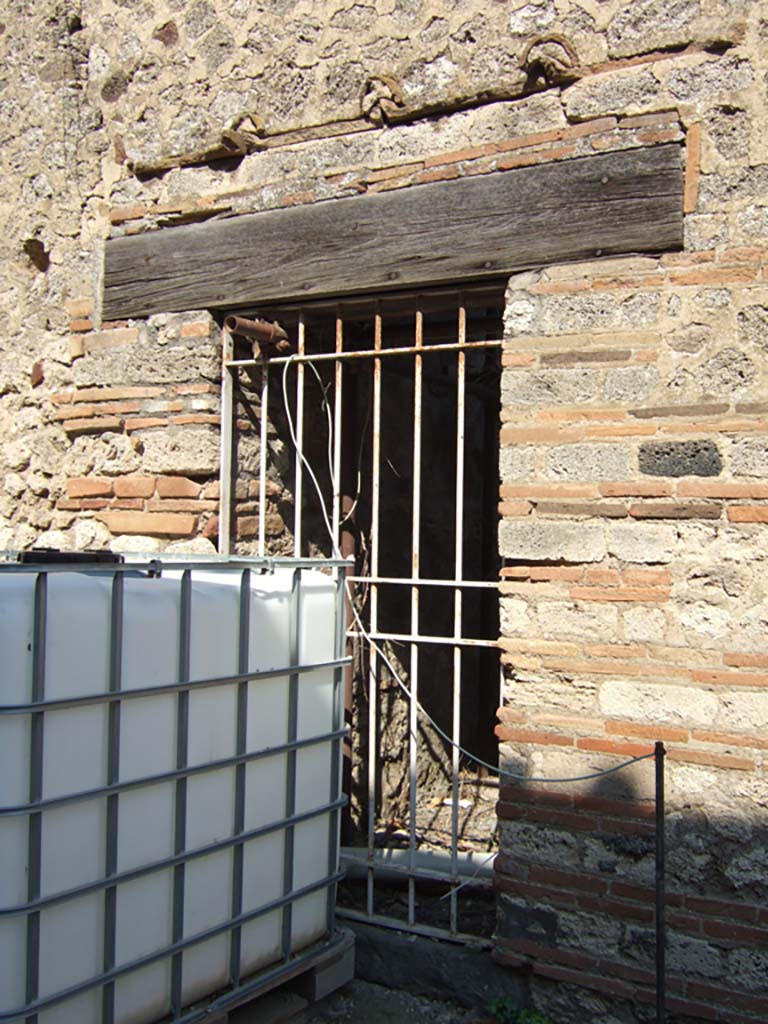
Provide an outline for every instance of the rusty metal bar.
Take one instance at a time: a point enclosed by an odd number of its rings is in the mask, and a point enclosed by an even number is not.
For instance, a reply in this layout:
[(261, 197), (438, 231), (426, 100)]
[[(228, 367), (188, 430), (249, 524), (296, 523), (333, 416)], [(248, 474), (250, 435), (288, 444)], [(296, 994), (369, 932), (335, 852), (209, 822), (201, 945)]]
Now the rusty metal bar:
[(237, 371), (231, 368), (234, 345), (232, 334), (225, 323), (221, 333), (222, 357), (221, 386), (220, 470), (219, 487), (219, 523), (218, 554), (229, 555), (231, 551), (232, 479), (233, 441), (233, 418), (234, 376)]
[[(419, 577), (418, 587), (447, 587), (454, 589), (458, 587), (462, 589), (498, 589), (505, 581), (501, 580), (497, 581), (469, 580), (453, 578), (442, 578), (436, 579)], [(401, 585), (410, 587), (414, 585), (412, 577), (362, 576), (349, 575), (345, 578), (352, 582), (374, 583), (392, 585)]]
[[(451, 870), (455, 880), (450, 897), (450, 932), (458, 932), (458, 894), (454, 886), (458, 883), (458, 861), (457, 857), (459, 825), (459, 759), (462, 671), (462, 648), (457, 642), (453, 648), (452, 726), (451, 730), (452, 746)], [(454, 575), (458, 580), (463, 577), (464, 476), (466, 397), (466, 353), (460, 348), (457, 356), (455, 511), (455, 564)], [(462, 591), (458, 586), (454, 592), (454, 638), (458, 640), (462, 632)], [(458, 311), (458, 340), (461, 345), (466, 339), (466, 309), (462, 304)]]
[[(414, 357), (412, 506), (412, 534), (411, 541), (412, 559), (411, 572), (413, 579), (418, 579), (420, 571), (420, 533), (423, 388), (422, 357), (420, 353), (423, 343), (423, 313), (419, 308), (415, 316), (415, 345), (416, 353)], [(418, 794), (418, 718), (419, 646), (413, 642), (410, 649), (409, 760), (409, 859), (411, 870), (416, 871), (416, 825)], [(419, 634), (419, 587), (411, 586), (411, 634)], [(408, 921), (412, 926), (415, 922), (415, 880), (412, 875), (408, 880)]]
[[(304, 365), (301, 361), (297, 367), (295, 428), (296, 440), (294, 499), (294, 555), (300, 558), (302, 545), (302, 514), (303, 492), (303, 437), (304, 415)], [(303, 312), (299, 315), (298, 336), (298, 353), (301, 357), (305, 352), (305, 319)]]
[[(373, 916), (375, 890), (374, 867), (376, 817), (376, 780), (378, 768), (378, 747), (377, 736), (378, 714), (378, 674), (380, 667), (379, 657), (375, 648), (371, 648), (369, 656), (368, 761), (368, 837), (368, 860), (369, 866), (366, 891), (366, 908), (369, 916)], [(381, 449), (381, 386), (382, 318), (379, 305), (377, 304), (374, 322), (374, 346), (371, 477), (372, 504), (371, 513), (371, 573), (374, 578), (379, 576), (380, 473)], [(369, 628), (372, 634), (378, 627), (378, 584), (370, 583), (370, 605)]]
[[(343, 365), (337, 358), (334, 364), (334, 424), (333, 447), (333, 473), (332, 486), (333, 490), (332, 507), (332, 525), (334, 553), (339, 552), (341, 547), (340, 529), (341, 517), (341, 462), (342, 440)], [(338, 357), (343, 352), (343, 320), (338, 314), (335, 325), (335, 353)]]
[(246, 338), (257, 343), (261, 356), (267, 356), (270, 350), (285, 352), (290, 351), (290, 345), (287, 334), (279, 323), (258, 319), (251, 319), (236, 315), (229, 315), (224, 322), (224, 326), (231, 334)]
[[(318, 353), (310, 355), (303, 354), (300, 349), (297, 355), (282, 357), (276, 357), (270, 360), (271, 365), (281, 365), (289, 360), (300, 365), (304, 362), (321, 362), (337, 360), (366, 359), (416, 354), (423, 355), (441, 352), (457, 351), (462, 347), (467, 350), (493, 348), (502, 348), (503, 342), (499, 339), (467, 342), (463, 346), (458, 343), (448, 343), (432, 345), (402, 347), (383, 349), (375, 354), (373, 349), (349, 351), (338, 354), (334, 352)], [(250, 366), (257, 365), (258, 360), (234, 360), (228, 365), (233, 366)]]
[(258, 553), (260, 557), (264, 557), (266, 553), (266, 517), (267, 495), (266, 481), (267, 461), (268, 433), (269, 370), (266, 362), (261, 369), (261, 400), (260, 435), (259, 468), (259, 513), (258, 536)]
[(457, 643), (463, 647), (480, 647), (488, 649), (499, 650), (499, 644), (497, 640), (490, 640), (475, 638), (417, 634), (403, 634), (377, 631), (371, 628), (364, 634), (357, 630), (350, 630), (347, 635), (353, 638), (369, 637), (375, 640), (384, 640), (409, 644), (440, 644), (452, 646)]
[[(354, 515), (354, 498), (349, 492), (349, 430), (354, 408), (350, 402), (349, 381), (345, 382), (343, 364), (336, 360), (334, 367), (333, 448), (332, 469), (332, 535), (333, 553), (345, 558), (356, 558), (356, 546), (354, 533), (350, 526), (343, 530), (346, 519)], [(353, 711), (353, 666), (351, 662), (343, 670), (343, 708), (344, 720), (349, 730), (343, 744), (342, 773), (342, 787), (349, 800), (341, 815), (342, 842), (348, 842), (352, 834), (351, 804), (353, 777), (353, 754), (352, 733)], [(344, 631), (347, 655), (353, 655), (353, 640), (345, 635), (355, 621), (350, 594), (345, 582), (344, 589)], [(339, 308), (335, 324), (335, 346), (337, 355), (344, 351), (344, 323)], [(347, 425), (347, 434), (343, 435), (345, 421)]]

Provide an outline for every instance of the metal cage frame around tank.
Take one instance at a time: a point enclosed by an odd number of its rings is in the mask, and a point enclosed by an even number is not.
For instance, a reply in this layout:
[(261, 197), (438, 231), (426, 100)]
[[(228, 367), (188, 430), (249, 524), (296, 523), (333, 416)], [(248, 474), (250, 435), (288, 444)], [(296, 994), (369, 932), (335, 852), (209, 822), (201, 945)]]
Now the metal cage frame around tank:
[[(30, 741), (29, 799), (23, 805), (0, 807), (0, 817), (26, 816), (28, 857), (27, 898), (21, 905), (0, 907), (0, 919), (16, 916), (26, 917), (25, 1005), (0, 1013), (0, 1021), (36, 1021), (39, 1013), (85, 991), (97, 988), (102, 990), (100, 1023), (109, 1024), (115, 1020), (115, 979), (156, 961), (171, 959), (171, 1011), (174, 1024), (190, 1024), (209, 1019), (212, 1012), (233, 1008), (311, 967), (345, 940), (335, 926), (335, 887), (343, 875), (339, 870), (339, 814), (346, 801), (341, 791), (341, 745), (347, 731), (343, 722), (343, 669), (349, 660), (344, 654), (344, 581), (346, 562), (336, 559), (211, 558), (192, 561), (154, 559), (110, 566), (91, 562), (35, 565), (6, 561), (0, 572), (35, 574), (31, 702), (0, 707), (0, 716), (29, 715)], [(46, 701), (46, 629), (48, 583), (50, 574), (75, 571), (112, 575), (108, 690), (100, 694)], [(121, 690), (121, 666), (124, 582), (128, 574), (160, 575), (165, 568), (180, 572), (180, 631), (178, 639), (178, 678), (160, 686)], [(44, 908), (99, 890), (104, 894), (103, 970), (97, 976), (43, 998), (39, 996), (40, 913)], [(92, 882), (50, 895), (41, 895), (41, 816), (47, 808), (107, 798), (104, 875)], [(43, 793), (44, 720), (48, 712), (97, 704), (108, 706), (107, 754), (104, 786), (45, 800)], [(240, 574), (240, 616), (238, 626), (238, 674), (210, 678), (190, 679), (190, 623), (193, 571), (207, 568)], [(117, 886), (165, 868), (173, 868), (173, 941), (167, 946), (126, 964), (115, 964)], [(122, 783), (119, 778), (120, 710), (126, 700), (176, 694), (176, 769)], [(121, 793), (161, 782), (174, 782), (174, 855), (124, 872), (117, 871), (118, 803)], [(292, 570), (289, 664), (269, 671), (248, 670), (249, 588), (253, 574), (270, 572), (277, 567)], [(183, 936), (184, 869), (189, 861), (229, 847), (234, 850), (230, 915), (227, 920), (198, 934)], [(237, 686), (236, 755), (194, 766), (186, 763), (189, 695), (198, 689)], [(190, 777), (227, 767), (235, 768), (235, 803), (231, 836), (200, 848), (185, 848), (186, 784)], [(335, 657), (329, 662), (299, 664), (300, 591), (303, 570), (329, 569), (335, 578)], [(255, 750), (245, 749), (248, 683), (283, 676), (289, 679), (287, 743)], [(182, 1006), (182, 964), (185, 950), (218, 934), (229, 934), (230, 987), (191, 1008)], [(244, 829), (245, 769), (247, 763), (282, 753), (287, 757), (285, 817), (249, 831)], [(249, 839), (284, 831), (282, 897), (257, 907), (243, 908), (243, 850)], [(292, 887), (293, 830), (300, 822), (322, 815), (330, 815), (326, 873), (322, 879), (300, 889)], [(282, 959), (248, 978), (240, 978), (240, 935), (243, 924), (278, 909), (282, 914)], [(332, 730), (302, 739), (297, 737), (299, 675), (321, 669), (333, 669)], [(301, 748), (330, 742), (332, 763), (327, 804), (296, 814), (296, 754)], [(328, 891), (326, 938), (294, 954), (291, 950), (291, 913), (296, 900), (324, 889)]]

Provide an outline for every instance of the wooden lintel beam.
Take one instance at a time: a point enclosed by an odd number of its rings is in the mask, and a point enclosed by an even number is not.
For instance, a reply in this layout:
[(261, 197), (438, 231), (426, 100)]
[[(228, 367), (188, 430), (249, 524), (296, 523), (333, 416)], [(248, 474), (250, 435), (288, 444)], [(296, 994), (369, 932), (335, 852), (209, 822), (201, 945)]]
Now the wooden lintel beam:
[(106, 245), (103, 316), (109, 320), (200, 308), (223, 308), (269, 302), (427, 286), (500, 276), (529, 267), (623, 253), (655, 253), (680, 248), (683, 240), (682, 147), (672, 144), (592, 156), (304, 206), (234, 217), (220, 221), (163, 229), (109, 240)]

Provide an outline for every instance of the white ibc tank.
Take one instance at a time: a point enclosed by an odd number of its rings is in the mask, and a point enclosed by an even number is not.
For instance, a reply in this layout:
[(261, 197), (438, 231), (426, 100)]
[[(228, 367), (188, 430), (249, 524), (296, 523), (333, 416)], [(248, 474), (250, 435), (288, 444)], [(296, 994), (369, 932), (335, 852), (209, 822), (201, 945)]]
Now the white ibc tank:
[[(180, 680), (205, 680), (331, 662), (338, 657), (337, 587), (331, 576), (304, 568), (295, 582), (294, 567), (248, 573), (204, 566), (185, 572), (169, 567), (157, 578), (135, 570), (119, 570), (123, 585), (113, 585), (115, 571), (0, 572), (0, 809), (0, 1018), (38, 1002), (40, 1024), (85, 1024), (102, 1020), (104, 1002), (113, 1003), (116, 1024), (152, 1022), (170, 1012), (175, 984), (177, 1010), (313, 943), (327, 932), (336, 887), (327, 880), (336, 872), (339, 784), (339, 733), (338, 669), (331, 667), (165, 691)], [(307, 886), (311, 890), (285, 909), (283, 904), (259, 914), (259, 910)], [(13, 711), (34, 701), (54, 704), (40, 713)], [(102, 696), (118, 686), (124, 697), (110, 705)], [(239, 956), (230, 921), (240, 913)], [(80, 990), (66, 1000), (46, 1001), (73, 988)], [(31, 815), (22, 808), (34, 800), (42, 807)], [(121, 973), (120, 968), (147, 959), (143, 966)], [(303, 818), (286, 829), (287, 814)], [(232, 837), (243, 834), (241, 856)], [(116, 968), (110, 984), (100, 975)], [(212, 931), (202, 942), (187, 941)]]

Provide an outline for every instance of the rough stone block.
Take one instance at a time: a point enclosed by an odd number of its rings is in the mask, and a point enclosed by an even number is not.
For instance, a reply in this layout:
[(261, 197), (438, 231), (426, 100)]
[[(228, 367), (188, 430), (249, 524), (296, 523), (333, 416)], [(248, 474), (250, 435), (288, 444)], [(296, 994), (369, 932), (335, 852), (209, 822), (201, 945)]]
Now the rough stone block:
[(755, 362), (745, 353), (734, 347), (727, 347), (718, 352), (705, 362), (698, 370), (697, 377), (700, 386), (708, 394), (729, 396), (735, 392), (740, 392), (755, 382), (758, 372)]
[(497, 934), (507, 938), (523, 938), (540, 944), (553, 946), (556, 944), (559, 928), (559, 916), (556, 911), (542, 907), (529, 907), (525, 903), (502, 893), (497, 901)]
[(575, 405), (587, 402), (597, 395), (599, 380), (597, 371), (589, 369), (576, 368), (531, 371), (519, 370), (505, 375), (502, 382), (502, 405), (535, 405), (540, 406), (563, 405)]
[(536, 616), (541, 632), (544, 636), (593, 641), (615, 634), (618, 620), (618, 612), (615, 606), (607, 604), (584, 604), (573, 602), (541, 601), (536, 610)]
[(768, 693), (758, 692), (737, 692), (725, 691), (721, 697), (721, 708), (717, 721), (718, 727), (737, 730), (759, 736), (764, 735), (768, 726)]
[(614, 443), (594, 443), (565, 445), (554, 447), (549, 450), (546, 458), (547, 476), (557, 479), (584, 481), (603, 480), (625, 480), (631, 475), (631, 453), (628, 446)]
[(578, 563), (601, 561), (607, 552), (603, 525), (588, 523), (566, 523), (547, 521), (505, 519), (499, 524), (499, 549), (503, 556), (528, 562), (559, 561)]
[(186, 476), (214, 476), (218, 470), (219, 460), (219, 447), (218, 432), (211, 427), (191, 425), (148, 432), (142, 439), (143, 449), (142, 466), (148, 473), (167, 474)]
[(722, 471), (723, 463), (718, 446), (711, 440), (697, 440), (678, 442), (647, 442), (641, 445), (638, 454), (639, 471), (647, 475), (671, 477), (694, 476), (717, 476)]
[(754, 82), (754, 74), (749, 60), (734, 56), (729, 56), (718, 60), (694, 58), (685, 66), (677, 67), (666, 77), (665, 84), (668, 91), (676, 100), (688, 103), (701, 101), (711, 105), (716, 97), (732, 96), (734, 92), (747, 88)]
[(622, 115), (643, 113), (659, 106), (661, 85), (647, 67), (639, 67), (590, 76), (572, 86), (565, 95), (566, 113), (569, 118), (582, 119), (610, 114)]
[(608, 26), (607, 39), (610, 55), (614, 57), (630, 56), (639, 52), (656, 50), (689, 43), (692, 37), (695, 24), (701, 13), (699, 0), (635, 0), (631, 4), (621, 5)]
[(752, 344), (765, 351), (768, 350), (768, 308), (764, 305), (752, 305), (743, 309), (738, 315), (738, 333), (740, 344)]
[(631, 403), (644, 400), (651, 394), (658, 384), (659, 376), (655, 367), (619, 367), (609, 370), (606, 374), (603, 390), (603, 398), (607, 401), (614, 402)]
[[(445, 1000), (449, 998), (473, 1008), (486, 1006), (491, 999), (503, 996), (514, 1000), (514, 1005), (523, 1006), (525, 982), (515, 973), (493, 963), (485, 950), (475, 949), (470, 946), (453, 944), (355, 922), (350, 925), (356, 937), (356, 977), (394, 989), (402, 989), (432, 998)], [(393, 1007), (392, 1020), (404, 1020)]]
[(698, 690), (694, 692), (688, 687), (663, 683), (650, 683), (608, 680), (600, 687), (599, 702), (602, 713), (610, 717), (648, 723), (656, 722), (675, 725), (704, 727), (711, 726), (715, 721), (720, 707), (718, 698), (714, 693)]
[(624, 627), (624, 637), (628, 640), (659, 642), (663, 640), (666, 629), (666, 617), (661, 609), (642, 607), (637, 607), (626, 610), (623, 615)]
[(61, 471), (68, 477), (85, 476), (91, 474), (113, 476), (134, 472), (142, 467), (142, 457), (125, 434), (109, 433), (94, 437), (81, 436), (76, 439), (62, 461)]
[(570, 334), (614, 326), (616, 318), (617, 300), (611, 292), (580, 292), (560, 294), (548, 297), (543, 306), (536, 328), (547, 334), (565, 333)]
[(621, 302), (617, 310), (617, 320), (620, 325), (634, 328), (654, 325), (658, 321), (661, 305), (660, 295), (657, 291), (642, 290), (632, 294)]
[(202, 377), (214, 381), (220, 376), (219, 355), (218, 348), (209, 342), (198, 342), (198, 344), (172, 345), (163, 346), (137, 343), (119, 348), (113, 348), (78, 359), (74, 369), (75, 383), (79, 386), (110, 385), (117, 381), (125, 385), (153, 385), (169, 383), (176, 384), (188, 381), (200, 381)]
[(729, 461), (733, 475), (768, 478), (768, 438), (750, 438), (734, 442), (729, 453)]
[(622, 923), (606, 914), (594, 913), (571, 913), (566, 911), (559, 914), (559, 940), (562, 945), (574, 950), (590, 953), (597, 956), (603, 955), (606, 949), (615, 949), (619, 942), (623, 929)]
[(749, 991), (764, 993), (768, 976), (768, 950), (760, 949), (735, 949), (728, 952), (728, 962), (729, 974), (736, 986)]
[(529, 627), (528, 604), (525, 600), (506, 597), (502, 597), (500, 604), (500, 626), (502, 635), (507, 636), (515, 634), (525, 633)]
[(729, 609), (706, 601), (685, 603), (679, 610), (674, 609), (683, 630), (683, 636), (693, 633), (710, 641), (724, 639), (734, 628), (733, 616)]
[(674, 527), (660, 524), (613, 523), (608, 527), (606, 535), (608, 552), (623, 561), (650, 564), (658, 563), (665, 564), (672, 561), (677, 545), (677, 535)]
[(533, 297), (525, 293), (513, 292), (507, 296), (504, 314), (504, 338), (514, 338), (521, 334), (530, 333), (534, 323), (537, 311), (537, 302)]
[(521, 480), (532, 477), (534, 470), (535, 449), (531, 446), (502, 446), (499, 452), (499, 470), (501, 482), (512, 480)]

